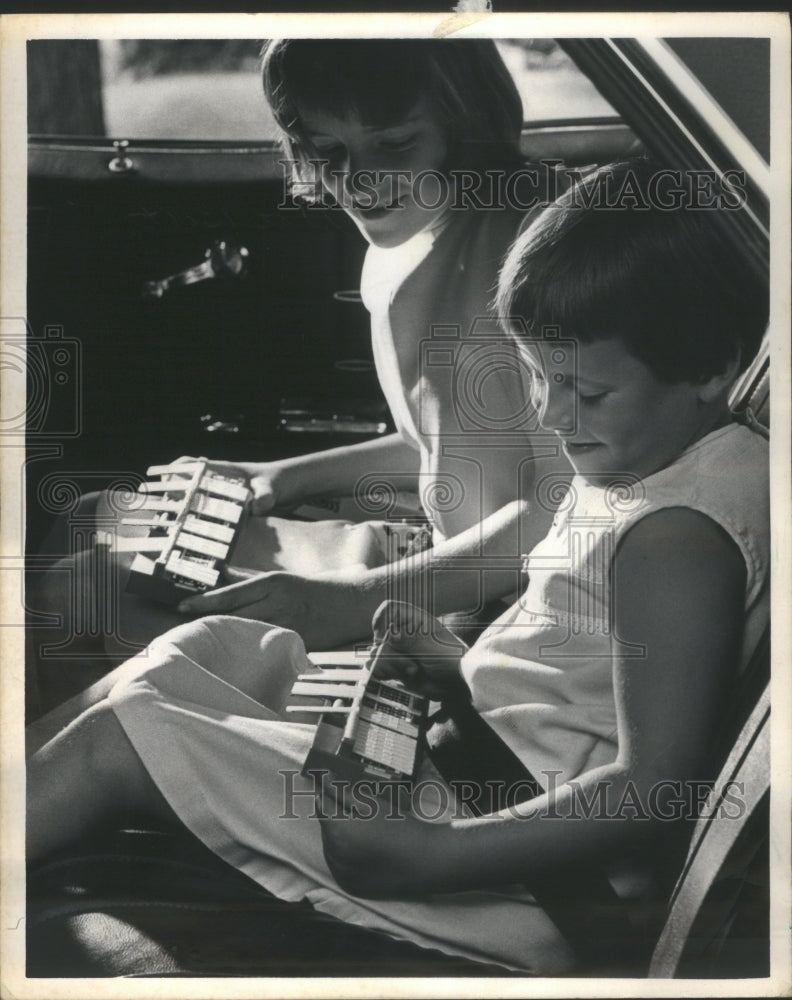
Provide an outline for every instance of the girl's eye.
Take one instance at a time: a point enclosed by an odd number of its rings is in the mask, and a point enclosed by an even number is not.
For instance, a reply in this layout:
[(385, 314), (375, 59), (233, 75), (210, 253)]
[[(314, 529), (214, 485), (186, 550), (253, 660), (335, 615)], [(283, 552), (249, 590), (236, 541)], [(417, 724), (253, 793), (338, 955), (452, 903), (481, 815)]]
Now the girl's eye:
[(413, 133), (405, 136), (391, 137), (385, 137), (380, 140), (380, 144), (382, 148), (392, 151), (402, 151), (413, 147), (416, 142), (416, 137)]
[(588, 404), (596, 403), (602, 400), (610, 394), (608, 390), (589, 394), (579, 394), (581, 401)]
[(312, 143), (314, 150), (322, 157), (332, 159), (342, 155), (344, 147), (341, 143), (313, 140)]

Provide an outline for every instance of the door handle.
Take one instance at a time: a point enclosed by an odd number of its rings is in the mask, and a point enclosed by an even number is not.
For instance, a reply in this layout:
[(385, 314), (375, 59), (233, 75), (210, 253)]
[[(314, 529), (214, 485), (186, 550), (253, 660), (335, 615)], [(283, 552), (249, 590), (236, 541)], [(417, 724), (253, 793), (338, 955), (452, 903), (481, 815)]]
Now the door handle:
[(214, 243), (206, 252), (203, 262), (178, 273), (158, 280), (147, 281), (142, 288), (142, 297), (149, 299), (161, 299), (171, 289), (217, 278), (238, 279), (244, 276), (247, 272), (249, 261), (249, 251), (243, 246), (238, 247), (224, 240)]

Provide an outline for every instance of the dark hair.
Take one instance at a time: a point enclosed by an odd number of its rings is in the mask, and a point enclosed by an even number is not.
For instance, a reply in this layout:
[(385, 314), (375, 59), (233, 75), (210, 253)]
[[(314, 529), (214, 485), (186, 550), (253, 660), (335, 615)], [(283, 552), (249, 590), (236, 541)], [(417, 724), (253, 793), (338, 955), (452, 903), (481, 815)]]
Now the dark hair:
[[(726, 210), (701, 190), (700, 179), (688, 172), (666, 170), (644, 158), (604, 166), (586, 176), (541, 213), (510, 249), (501, 271), (497, 301), (498, 314), (525, 322), (524, 334), (540, 337), (543, 326), (559, 326), (561, 336), (588, 341), (616, 338), (664, 382), (698, 381), (721, 372), (738, 356), (743, 370), (757, 353), (768, 321), (768, 285), (749, 269), (723, 227)], [(519, 321), (510, 322), (511, 332), (520, 337)], [(734, 192), (727, 202), (734, 208)]]
[(398, 121), (423, 98), (446, 132), (448, 169), (507, 168), (520, 164), (519, 143), (522, 124), (522, 103), (515, 84), (493, 41), (477, 39), (274, 39), (265, 43), (262, 52), (262, 76), (265, 95), (283, 134), (286, 152), (294, 162), (295, 181), (310, 184), (313, 173), (309, 160), (315, 155), (300, 122), (296, 103), (342, 117), (354, 110), (366, 124), (386, 127)]

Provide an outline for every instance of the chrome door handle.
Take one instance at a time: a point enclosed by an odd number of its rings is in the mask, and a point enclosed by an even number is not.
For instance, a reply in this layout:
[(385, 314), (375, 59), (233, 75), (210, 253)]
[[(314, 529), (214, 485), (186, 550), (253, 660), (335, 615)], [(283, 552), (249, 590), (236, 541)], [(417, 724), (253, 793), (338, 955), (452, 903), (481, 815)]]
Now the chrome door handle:
[(146, 281), (142, 290), (143, 298), (160, 299), (171, 289), (217, 278), (232, 278), (237, 279), (243, 277), (247, 271), (249, 260), (249, 252), (244, 246), (238, 247), (223, 240), (215, 242), (205, 253), (205, 260), (201, 263), (176, 274), (157, 280)]

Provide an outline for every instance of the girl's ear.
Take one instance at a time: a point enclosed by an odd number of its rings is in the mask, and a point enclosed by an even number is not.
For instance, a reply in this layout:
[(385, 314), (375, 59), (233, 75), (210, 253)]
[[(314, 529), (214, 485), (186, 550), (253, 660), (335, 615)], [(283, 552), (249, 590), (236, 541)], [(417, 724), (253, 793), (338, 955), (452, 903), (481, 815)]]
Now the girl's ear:
[(722, 372), (701, 380), (697, 388), (699, 400), (703, 403), (712, 403), (729, 390), (739, 374), (741, 358), (739, 352), (726, 366)]

